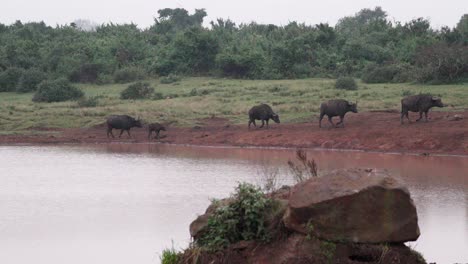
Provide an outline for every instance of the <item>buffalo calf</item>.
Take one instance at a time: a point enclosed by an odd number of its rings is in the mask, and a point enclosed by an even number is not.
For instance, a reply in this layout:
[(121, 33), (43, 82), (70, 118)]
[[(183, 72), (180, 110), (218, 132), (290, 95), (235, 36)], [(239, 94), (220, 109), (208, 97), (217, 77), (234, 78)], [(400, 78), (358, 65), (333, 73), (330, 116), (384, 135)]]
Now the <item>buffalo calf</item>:
[(160, 139), (159, 138), (160, 131), (166, 131), (166, 128), (162, 125), (158, 123), (153, 123), (148, 125), (148, 140), (152, 139), (151, 138), (152, 133), (155, 132), (156, 135), (155, 136), (156, 139)]

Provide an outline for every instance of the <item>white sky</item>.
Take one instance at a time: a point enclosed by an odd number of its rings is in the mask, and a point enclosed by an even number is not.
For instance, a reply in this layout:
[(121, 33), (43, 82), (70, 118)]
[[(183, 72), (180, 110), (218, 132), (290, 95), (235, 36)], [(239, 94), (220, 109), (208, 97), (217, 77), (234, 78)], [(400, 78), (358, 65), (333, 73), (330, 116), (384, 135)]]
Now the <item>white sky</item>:
[(93, 0), (0, 0), (0, 23), (10, 24), (19, 19), (23, 22), (36, 21), (44, 21), (47, 25), (66, 24), (78, 19), (88, 19), (99, 24), (106, 22), (123, 23), (133, 22), (143, 29), (153, 23), (153, 18), (157, 16), (157, 10), (164, 8), (185, 8), (191, 13), (197, 8), (205, 8), (208, 14), (205, 23), (220, 17), (229, 18), (237, 23), (255, 21), (259, 23), (268, 23), (280, 25), (284, 25), (291, 21), (305, 22), (307, 24), (314, 24), (327, 22), (334, 26), (340, 17), (352, 15), (363, 8), (372, 8), (380, 5), (389, 15), (389, 19), (405, 22), (418, 17), (428, 18), (435, 29), (445, 25), (454, 27), (464, 13), (468, 13), (468, 0), (385, 0), (381, 1), (369, 0), (291, 0), (287, 1), (281, 0), (191, 0)]

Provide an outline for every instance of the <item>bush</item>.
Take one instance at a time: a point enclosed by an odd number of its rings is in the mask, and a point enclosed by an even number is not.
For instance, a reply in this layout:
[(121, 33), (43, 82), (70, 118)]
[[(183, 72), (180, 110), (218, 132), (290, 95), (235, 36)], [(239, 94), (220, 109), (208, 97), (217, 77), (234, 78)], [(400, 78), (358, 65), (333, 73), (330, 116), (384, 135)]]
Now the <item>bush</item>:
[(24, 71), (18, 82), (16, 89), (17, 94), (18, 93), (23, 93), (32, 92), (36, 90), (38, 85), (44, 80), (47, 79), (47, 75), (42, 71), (37, 69), (29, 69), (25, 71)]
[(468, 79), (468, 46), (460, 45), (448, 45), (444, 43), (436, 43), (436, 44), (429, 46), (420, 49), (415, 56), (416, 65), (419, 66), (416, 76), (416, 81), (423, 83), (431, 83), (435, 84), (440, 83), (452, 83), (462, 81)]
[(396, 83), (407, 82), (412, 79), (412, 74), (413, 70), (411, 66), (406, 64), (392, 64), (394, 65), (377, 66), (373, 65), (366, 67), (363, 71), (362, 80), (366, 83)]
[(99, 101), (99, 96), (95, 96), (91, 97), (84, 97), (80, 98), (77, 102), (77, 105), (80, 107), (96, 107), (98, 105)]
[(335, 87), (335, 88), (339, 89), (350, 90), (357, 90), (357, 85), (353, 77), (340, 77), (336, 80)]
[(137, 83), (130, 85), (124, 90), (121, 93), (121, 99), (141, 99), (150, 98), (154, 91), (154, 88), (149, 85), (151, 84), (144, 82), (137, 82)]
[(40, 83), (37, 90), (32, 99), (32, 101), (37, 102), (58, 102), (70, 100), (75, 100), (80, 98), (84, 96), (84, 94), (78, 87), (72, 86), (68, 80), (62, 78), (58, 79), (52, 81), (46, 80)]
[(175, 264), (179, 263), (179, 253), (172, 247), (173, 248), (163, 250), (162, 254), (160, 258), (161, 260), (161, 264)]
[(125, 68), (118, 70), (114, 73), (114, 82), (119, 83), (127, 83), (139, 80), (143, 80), (144, 79), (146, 74), (145, 73), (142, 69), (134, 67), (128, 67), (130, 68)]
[(0, 92), (10, 92), (15, 91), (17, 84), (23, 73), (23, 69), (14, 67), (11, 67), (0, 73)]
[(160, 100), (164, 99), (164, 97), (162, 93), (158, 92), (156, 92), (155, 94), (154, 92), (152, 99), (155, 100)]
[(236, 187), (236, 191), (231, 197), (233, 202), (226, 206), (221, 206), (216, 209), (213, 215), (209, 218), (206, 232), (196, 241), (199, 246), (205, 247), (210, 250), (215, 250), (224, 247), (241, 240), (268, 240), (265, 223), (267, 214), (272, 207), (272, 200), (265, 197), (264, 193), (259, 189), (250, 184), (242, 183)]
[(69, 77), (70, 81), (74, 82), (89, 83), (96, 83), (98, 80), (99, 75), (104, 71), (104, 66), (101, 64), (91, 63), (87, 63), (89, 64), (84, 64), (77, 69), (73, 71), (72, 72)]
[(161, 77), (160, 82), (160, 83), (164, 84), (168, 84), (177, 82), (181, 80), (181, 77), (173, 74), (169, 74), (169, 75), (165, 77)]
[(398, 69), (392, 65), (388, 66), (370, 66), (365, 69), (364, 72), (362, 76), (362, 81), (366, 83), (387, 83), (392, 82), (394, 76), (398, 73)]

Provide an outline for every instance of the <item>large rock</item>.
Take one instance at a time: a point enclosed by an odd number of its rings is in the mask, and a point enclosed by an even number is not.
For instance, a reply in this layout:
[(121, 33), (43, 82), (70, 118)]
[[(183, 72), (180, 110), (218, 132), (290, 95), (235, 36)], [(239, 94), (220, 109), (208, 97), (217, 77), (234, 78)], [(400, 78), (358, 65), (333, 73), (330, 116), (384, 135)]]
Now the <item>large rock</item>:
[(386, 172), (367, 169), (350, 169), (348, 170), (337, 170), (321, 177), (311, 179), (295, 186), (291, 192), (288, 208), (283, 218), (284, 223), (287, 228), (304, 234), (310, 234), (326, 240), (341, 242), (378, 243), (415, 241), (420, 234), (416, 209), (408, 191), (405, 186), (394, 178), (390, 177)]

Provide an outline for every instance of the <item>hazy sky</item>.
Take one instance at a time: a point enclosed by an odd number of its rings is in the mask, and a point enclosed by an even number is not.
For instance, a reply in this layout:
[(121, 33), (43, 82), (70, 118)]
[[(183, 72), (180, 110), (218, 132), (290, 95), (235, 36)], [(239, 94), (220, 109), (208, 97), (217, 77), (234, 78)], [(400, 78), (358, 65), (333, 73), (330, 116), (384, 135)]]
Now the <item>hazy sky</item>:
[(352, 15), (363, 8), (381, 6), (389, 15), (390, 19), (404, 22), (415, 18), (422, 17), (430, 19), (432, 26), (438, 28), (444, 25), (455, 26), (463, 14), (468, 12), (468, 0), (386, 0), (382, 1), (362, 0), (323, 0), (319, 1), (307, 0), (291, 0), (287, 1), (273, 0), (191, 0), (100, 0), (0, 0), (0, 23), (10, 24), (17, 20), (25, 22), (34, 21), (43, 21), (49, 25), (64, 24), (69, 23), (77, 19), (88, 19), (100, 23), (108, 22), (121, 23), (128, 23), (132, 22), (143, 28), (147, 27), (153, 23), (153, 18), (157, 16), (157, 10), (164, 8), (185, 8), (191, 13), (197, 8), (205, 8), (208, 14), (205, 23), (220, 17), (229, 18), (237, 23), (255, 21), (261, 23), (270, 23), (280, 25), (286, 24), (290, 21), (304, 22), (308, 24), (316, 24), (322, 22), (327, 22), (334, 25), (340, 17)]

